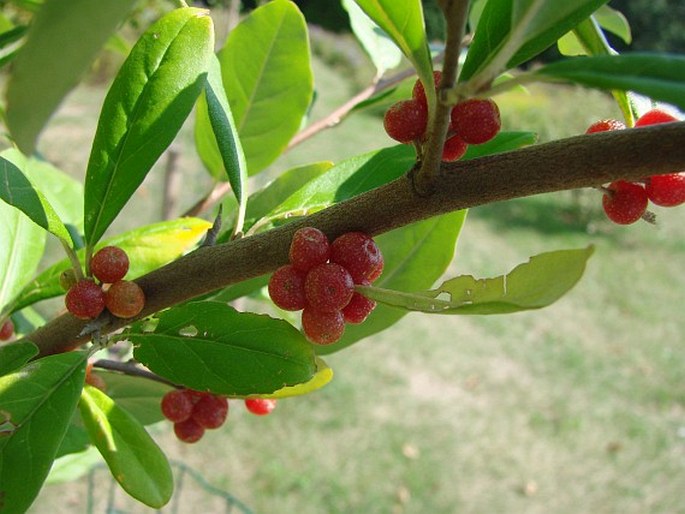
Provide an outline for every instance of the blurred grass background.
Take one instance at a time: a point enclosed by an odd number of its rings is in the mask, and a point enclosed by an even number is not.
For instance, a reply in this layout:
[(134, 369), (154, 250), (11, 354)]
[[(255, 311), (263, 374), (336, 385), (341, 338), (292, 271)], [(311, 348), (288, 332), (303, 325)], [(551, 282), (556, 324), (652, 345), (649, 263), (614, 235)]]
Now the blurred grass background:
[[(668, 211), (657, 208), (658, 225), (615, 226), (604, 218), (598, 191), (572, 191), (490, 205), (471, 210), (448, 276), (464, 272), (481, 277), (504, 273), (533, 254), (556, 249), (596, 245), (586, 276), (568, 296), (545, 310), (498, 317), (446, 317), (412, 314), (388, 331), (326, 359), (336, 372), (333, 382), (316, 394), (281, 401), (271, 416), (260, 418), (247, 414), (240, 401), (232, 402), (228, 423), (193, 446), (178, 442), (165, 422), (152, 427), (152, 433), (171, 457), (199, 470), (210, 483), (232, 493), (258, 513), (580, 513), (683, 513), (685, 478), (685, 293), (685, 217), (683, 208)], [(506, 130), (535, 130), (543, 141), (581, 133), (594, 120), (619, 114), (607, 95), (575, 88), (542, 86), (497, 97)], [(105, 89), (91, 85), (75, 90), (43, 136), (40, 151), (59, 167), (82, 178)], [(338, 127), (322, 133), (281, 158), (269, 170), (272, 175), (298, 164), (321, 160), (336, 160), (393, 143), (384, 133), (377, 110), (355, 114)], [(370, 74), (363, 67), (350, 76), (348, 61), (330, 58), (336, 46), (329, 45), (314, 61), (318, 100), (311, 117), (316, 120), (346, 100)], [(159, 163), (111, 230), (115, 232), (159, 219), (164, 162)], [(193, 151), (192, 124), (188, 122), (177, 142), (184, 182), (179, 214), (212, 186)], [(84, 512), (87, 482), (83, 481), (46, 487), (30, 512)], [(214, 512), (203, 507), (206, 493), (186, 488), (195, 511)], [(145, 512), (149, 510), (128, 502), (126, 512)]]

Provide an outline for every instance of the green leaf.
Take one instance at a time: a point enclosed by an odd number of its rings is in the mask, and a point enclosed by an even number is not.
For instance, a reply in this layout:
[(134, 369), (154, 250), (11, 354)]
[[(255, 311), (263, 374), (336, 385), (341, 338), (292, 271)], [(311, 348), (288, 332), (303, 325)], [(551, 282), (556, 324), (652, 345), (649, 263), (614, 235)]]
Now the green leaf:
[(191, 110), (204, 86), (209, 60), (213, 51), (213, 29), (212, 22), (206, 11), (193, 8), (183, 8), (172, 11), (148, 29), (139, 39), (121, 68), (110, 89), (104, 102), (87, 169), (85, 184), (85, 210), (84, 215), (85, 237), (89, 246), (94, 246), (140, 184), (155, 162), (173, 139)]
[[(424, 84), (433, 84), (433, 74), (432, 63), (426, 36), (422, 4), (420, 0), (354, 0), (362, 9), (395, 43), (414, 66), (420, 78)], [(435, 94), (433, 86), (426, 88), (429, 105), (433, 104), (435, 100)]]
[[(131, 265), (125, 278), (131, 280), (137, 278), (174, 260), (196, 245), (212, 224), (199, 218), (182, 218), (141, 227), (103, 241), (95, 249), (108, 245), (118, 246), (128, 253)], [(61, 295), (64, 291), (59, 282), (60, 274), (71, 267), (69, 259), (64, 259), (45, 270), (22, 289), (13, 308), (15, 311), (41, 300)], [(85, 250), (79, 250), (77, 254), (83, 263)]]
[(137, 420), (105, 394), (92, 386), (86, 386), (83, 390), (79, 407), (84, 424), (91, 440), (98, 449), (109, 467), (112, 475), (127, 493), (144, 504), (154, 508), (160, 508), (168, 502), (172, 495), (174, 486), (172, 472), (166, 456)]
[(85, 376), (86, 353), (70, 352), (36, 360), (11, 374), (0, 377), (0, 496), (3, 500), (2, 513), (24, 513), (36, 497), (48, 473), (75, 409)]
[(254, 175), (274, 161), (285, 149), (292, 136), (297, 132), (312, 100), (313, 84), (307, 28), (304, 18), (294, 3), (288, 0), (273, 0), (252, 11), (228, 36), (225, 46), (219, 54), (223, 82), (233, 114), (247, 162), (249, 175)]
[(316, 372), (312, 378), (306, 382), (292, 386), (287, 386), (280, 389), (271, 394), (263, 395), (258, 396), (262, 398), (270, 398), (277, 399), (305, 395), (322, 388), (332, 380), (333, 376), (333, 371), (322, 359), (317, 357), (316, 360)]
[(476, 279), (471, 276), (460, 276), (445, 282), (437, 288), (423, 293), (406, 293), (372, 287), (358, 287), (361, 293), (377, 302), (411, 311), (439, 314), (504, 314), (545, 307), (553, 303), (569, 291), (582, 277), (588, 260), (594, 250), (592, 246), (585, 249), (556, 251), (540, 254), (531, 258), (529, 262), (519, 265), (508, 274), (488, 279)]
[(113, 34), (132, 7), (134, 0), (47, 0), (34, 18), (28, 33), (27, 38), (14, 63), (7, 91), (7, 107), (6, 118), (9, 129), (20, 150), (27, 155), (33, 154), (37, 137), (47, 121), (65, 96), (78, 82), (108, 38)]
[(82, 451), (63, 455), (55, 460), (48, 476), (45, 482), (46, 485), (67, 483), (72, 482), (82, 477), (92, 470), (95, 465), (102, 462), (102, 457), (95, 447), (91, 446)]
[(663, 101), (685, 110), (685, 57), (679, 55), (634, 53), (612, 56), (578, 57), (546, 65), (535, 72), (535, 76), (541, 80), (571, 82), (594, 88), (628, 90), (647, 96), (656, 101)]
[[(375, 283), (379, 287), (402, 291), (413, 291), (427, 289), (442, 275), (452, 261), (458, 236), (466, 218), (466, 211), (457, 211), (397, 229), (374, 238), (383, 252), (385, 264), (383, 273)], [(317, 353), (326, 354), (338, 351), (365, 338), (388, 328), (401, 319), (408, 312), (379, 304), (363, 324), (346, 326), (345, 334), (340, 341), (332, 345), (317, 347)]]
[(4, 203), (0, 202), (0, 253), (0, 311), (5, 309), (25, 285), (29, 277), (33, 276), (42, 257), (45, 244), (46, 232), (34, 223), (20, 211)]
[(138, 322), (124, 336), (135, 345), (134, 357), (154, 372), (174, 382), (198, 390), (207, 390), (218, 394), (233, 395), (269, 394), (281, 388), (307, 382), (317, 372), (312, 345), (289, 323), (263, 315), (239, 312), (224, 303), (211, 301), (189, 303), (160, 313), (157, 327), (146, 332), (146, 323)]
[(398, 47), (393, 43), (385, 32), (365, 14), (357, 4), (352, 0), (342, 0), (342, 5), (349, 15), (351, 28), (360, 43), (369, 56), (377, 71), (377, 76), (381, 76), (386, 71), (397, 67), (401, 63), (402, 54)]
[(602, 28), (612, 33), (622, 39), (625, 44), (632, 44), (632, 34), (629, 22), (621, 12), (607, 5), (603, 5), (595, 12), (593, 16)]
[(460, 81), (466, 81), (493, 61), (499, 63), (494, 71), (495, 75), (524, 63), (554, 44), (559, 39), (609, 0), (571, 0), (560, 2), (553, 0), (489, 0), (483, 11), (460, 76)]
[(70, 235), (65, 226), (47, 199), (28, 179), (20, 169), (8, 160), (0, 156), (0, 198), (9, 204), (19, 209), (27, 215), (33, 222), (62, 240), (65, 245), (73, 246)]
[(23, 366), (32, 358), (38, 354), (38, 350), (37, 346), (30, 342), (18, 342), (14, 343), (4, 344), (0, 345), (0, 376), (5, 375)]
[(163, 396), (173, 388), (169, 386), (146, 378), (105, 371), (99, 369), (95, 372), (104, 380), (107, 386), (106, 392), (116, 403), (127, 411), (143, 425), (149, 425), (165, 419), (161, 411), (160, 403)]

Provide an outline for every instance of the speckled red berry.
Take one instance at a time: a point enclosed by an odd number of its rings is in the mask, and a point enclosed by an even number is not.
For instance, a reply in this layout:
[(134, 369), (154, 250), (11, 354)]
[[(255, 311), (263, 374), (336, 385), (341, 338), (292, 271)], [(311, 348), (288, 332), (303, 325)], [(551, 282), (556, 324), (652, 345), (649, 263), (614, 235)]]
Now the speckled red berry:
[(273, 302), (283, 310), (292, 311), (302, 310), (306, 304), (304, 284), (306, 275), (304, 272), (298, 270), (292, 265), (286, 265), (277, 269), (270, 278), (268, 285), (269, 294)]
[(278, 401), (274, 399), (256, 398), (247, 398), (244, 402), (247, 410), (253, 414), (261, 416), (270, 414), (275, 408)]
[(332, 263), (325, 263), (312, 268), (307, 274), (304, 287), (307, 304), (319, 311), (329, 312), (338, 311), (348, 304), (354, 291), (354, 282), (352, 277), (348, 271), (340, 264)]
[(454, 135), (445, 140), (443, 148), (442, 157), (442, 161), (447, 162), (453, 162), (462, 158), (466, 152), (468, 145), (460, 136)]
[(205, 429), (191, 417), (185, 421), (174, 423), (174, 431), (178, 439), (187, 443), (193, 443), (199, 441), (202, 437), (204, 435)]
[(610, 184), (607, 189), (603, 197), (603, 207), (607, 217), (615, 223), (625, 225), (633, 223), (640, 219), (644, 214), (646, 210), (648, 202), (647, 194), (644, 188), (639, 184), (620, 180)]
[(586, 134), (625, 129), (626, 127), (624, 123), (618, 120), (612, 119), (603, 119), (605, 120), (600, 120), (590, 125), (586, 131)]
[(685, 203), (685, 172), (651, 176), (646, 182), (646, 192), (650, 201), (657, 205), (665, 207), (671, 207), (680, 205)]
[[(420, 80), (416, 80), (412, 90), (412, 95), (413, 99), (427, 105), (427, 100), (423, 84)], [(434, 89), (437, 91), (441, 81), (442, 77), (442, 72), (438, 70), (433, 72)]]
[(500, 130), (501, 126), (500, 112), (496, 103), (490, 99), (485, 99), (471, 98), (455, 105), (451, 112), (451, 126), (454, 131), (458, 135), (468, 144), (482, 144), (494, 138)]
[(165, 418), (175, 423), (181, 422), (189, 419), (193, 411), (194, 404), (191, 396), (188, 390), (184, 389), (178, 389), (166, 393), (162, 399), (161, 404), (161, 411)]
[(129, 268), (129, 260), (125, 251), (120, 248), (113, 246), (105, 246), (99, 250), (92, 256), (90, 264), (90, 271), (97, 279), (104, 283), (113, 283), (123, 279)]
[(324, 263), (328, 261), (330, 254), (330, 245), (327, 236), (317, 228), (311, 227), (305, 227), (296, 231), (292, 239), (289, 254), (290, 263), (297, 269), (304, 272), (308, 271), (316, 265)]
[(337, 237), (331, 245), (331, 262), (337, 263), (347, 269), (356, 284), (361, 284), (367, 281), (372, 281), (379, 275), (382, 270), (383, 264), (383, 257), (379, 248), (371, 237), (361, 232), (350, 232)]
[(0, 328), (0, 340), (4, 341), (8, 340), (13, 336), (14, 332), (14, 325), (11, 320), (7, 319)]
[(348, 304), (342, 311), (345, 322), (353, 324), (359, 324), (365, 321), (367, 318), (376, 307), (376, 302), (367, 298), (356, 291)]
[(638, 127), (671, 122), (679, 121), (676, 117), (662, 110), (658, 109), (652, 109), (639, 117), (635, 124), (635, 127)]
[(225, 421), (228, 415), (229, 406), (228, 401), (225, 397), (214, 395), (206, 395), (194, 405), (192, 412), (192, 418), (203, 427), (207, 429), (214, 429), (220, 427)]
[(392, 138), (402, 143), (409, 143), (423, 139), (426, 130), (428, 115), (427, 107), (424, 103), (412, 99), (398, 102), (391, 106), (385, 114), (384, 119), (384, 127), (388, 135)]
[(145, 303), (145, 296), (143, 290), (135, 282), (123, 280), (121, 280), (112, 284), (107, 291), (105, 297), (106, 306), (110, 313), (117, 317), (125, 319), (137, 316), (143, 310)]
[(305, 307), (302, 313), (302, 325), (304, 333), (308, 340), (313, 343), (323, 345), (331, 344), (337, 342), (343, 335), (345, 328), (345, 324), (343, 315), (341, 311), (326, 312), (322, 312), (310, 307)]
[(100, 286), (96, 284), (91, 280), (84, 279), (77, 282), (67, 293), (65, 297), (65, 304), (68, 311), (76, 317), (84, 320), (97, 318), (101, 314), (105, 307), (105, 294)]

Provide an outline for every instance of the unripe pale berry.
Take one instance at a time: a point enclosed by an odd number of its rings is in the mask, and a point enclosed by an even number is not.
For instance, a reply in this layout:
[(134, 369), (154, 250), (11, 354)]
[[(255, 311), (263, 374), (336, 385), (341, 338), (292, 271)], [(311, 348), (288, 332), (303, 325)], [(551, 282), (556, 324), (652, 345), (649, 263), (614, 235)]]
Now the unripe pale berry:
[(319, 311), (329, 312), (338, 311), (348, 304), (354, 291), (354, 281), (348, 270), (339, 264), (333, 263), (325, 263), (317, 266), (310, 270), (307, 275), (305, 281), (305, 296), (308, 304)]
[(371, 282), (379, 275), (383, 265), (383, 259), (381, 251), (371, 237), (361, 232), (349, 232), (338, 237), (331, 245), (331, 262), (339, 264), (345, 268), (350, 274), (356, 284), (361, 284), (368, 281)]
[(445, 140), (442, 153), (442, 161), (447, 162), (453, 162), (462, 158), (466, 152), (468, 145), (460, 136), (454, 135)]
[(603, 207), (607, 217), (615, 223), (624, 225), (633, 223), (640, 219), (644, 214), (646, 210), (648, 202), (647, 194), (645, 190), (641, 185), (630, 182), (620, 180), (612, 183), (607, 187), (608, 191), (603, 195)]
[(311, 227), (305, 227), (296, 231), (292, 239), (289, 254), (290, 263), (297, 269), (304, 272), (308, 271), (316, 265), (324, 263), (328, 261), (330, 254), (330, 245), (327, 236), (317, 228)]
[(367, 298), (359, 293), (355, 292), (350, 302), (342, 311), (345, 322), (353, 324), (359, 324), (365, 321), (376, 306), (376, 302)]
[(174, 431), (178, 439), (187, 443), (194, 443), (201, 439), (204, 434), (205, 429), (191, 417), (185, 421), (174, 423)]
[(6, 341), (10, 339), (14, 333), (14, 326), (13, 322), (9, 319), (7, 319), (0, 328), (0, 340)]
[(125, 319), (137, 316), (143, 310), (145, 303), (145, 294), (137, 283), (131, 281), (121, 280), (112, 284), (107, 291), (105, 295), (105, 303), (107, 308), (111, 314), (117, 317)]
[(78, 282), (78, 277), (77, 279), (76, 273), (73, 268), (69, 268), (61, 273), (59, 277), (60, 284), (64, 291), (68, 291), (70, 289)]
[(600, 120), (590, 125), (586, 131), (586, 134), (589, 134), (607, 131), (620, 130), (627, 128), (624, 123), (618, 120), (612, 119), (603, 119), (605, 120)]
[(639, 117), (635, 124), (635, 127), (647, 126), (649, 125), (673, 122), (679, 121), (676, 117), (662, 110), (658, 109), (652, 109)]
[(105, 246), (94, 254), (91, 259), (90, 266), (90, 270), (93, 275), (103, 283), (114, 283), (123, 279), (129, 268), (129, 260), (125, 251), (115, 246)]
[(277, 269), (270, 278), (268, 285), (269, 294), (273, 302), (282, 309), (289, 311), (295, 311), (303, 309), (306, 304), (304, 284), (306, 275), (304, 272), (298, 270), (292, 265), (286, 265)]
[(175, 423), (181, 422), (190, 418), (193, 411), (194, 403), (189, 391), (184, 389), (179, 389), (177, 390), (173, 390), (165, 394), (161, 402), (161, 411), (165, 418)]
[(84, 279), (77, 282), (67, 293), (65, 297), (65, 304), (68, 311), (76, 317), (84, 320), (97, 318), (101, 314), (105, 307), (105, 294), (100, 286), (96, 284), (91, 280)]
[(685, 203), (685, 172), (653, 176), (647, 179), (645, 188), (648, 197), (654, 204), (665, 207), (672, 207)]
[(331, 344), (336, 342), (342, 337), (345, 327), (344, 317), (341, 311), (325, 312), (319, 311), (311, 307), (305, 307), (302, 313), (302, 325), (304, 333), (308, 340), (313, 343), (323, 345)]
[(247, 398), (244, 402), (247, 410), (253, 414), (261, 416), (270, 414), (275, 408), (278, 401), (274, 399), (256, 398)]
[(388, 135), (392, 138), (402, 143), (409, 143), (423, 139), (426, 131), (428, 115), (427, 107), (424, 103), (412, 99), (398, 102), (391, 106), (385, 114), (384, 119), (384, 127)]
[[(416, 80), (412, 90), (412, 95), (413, 99), (427, 105), (427, 100), (423, 84), (420, 80)], [(438, 70), (433, 72), (434, 89), (435, 88), (436, 92), (438, 88), (442, 79), (442, 72)]]
[(210, 394), (203, 397), (194, 405), (192, 413), (192, 418), (203, 427), (207, 429), (214, 429), (220, 427), (225, 421), (227, 417), (229, 408), (228, 401), (225, 397)]
[(454, 131), (458, 135), (468, 144), (482, 144), (494, 138), (500, 130), (501, 126), (501, 121), (499, 109), (496, 103), (490, 99), (486, 99), (470, 98), (455, 105), (451, 112), (451, 126)]

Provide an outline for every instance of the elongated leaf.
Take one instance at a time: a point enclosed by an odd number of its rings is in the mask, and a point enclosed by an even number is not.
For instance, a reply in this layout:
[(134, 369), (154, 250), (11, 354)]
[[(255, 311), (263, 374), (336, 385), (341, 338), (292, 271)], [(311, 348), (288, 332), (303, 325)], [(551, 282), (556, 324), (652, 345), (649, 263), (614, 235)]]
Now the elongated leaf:
[(385, 71), (397, 67), (401, 61), (402, 54), (398, 47), (393, 43), (385, 32), (369, 18), (353, 0), (342, 0), (342, 6), (348, 13), (352, 30), (376, 68), (378, 77), (383, 75)]
[(32, 342), (20, 342), (0, 345), (0, 377), (21, 367), (28, 362), (32, 358), (38, 354), (38, 349)]
[(20, 150), (27, 155), (32, 155), (38, 134), (64, 97), (78, 82), (104, 44), (130, 10), (136, 0), (46, 0), (33, 21), (26, 40), (14, 64), (7, 92), (7, 123), (11, 133)]
[[(424, 84), (433, 84), (432, 63), (426, 37), (425, 27), (422, 4), (420, 0), (354, 0), (362, 9), (395, 43), (414, 66), (420, 78)], [(430, 106), (434, 103), (435, 95), (433, 86), (426, 88)]]
[(97, 373), (104, 381), (107, 386), (107, 395), (144, 425), (152, 424), (164, 419), (161, 410), (160, 403), (163, 396), (173, 388), (169, 386), (146, 378), (105, 371), (98, 369)]
[(224, 303), (209, 301), (191, 303), (160, 313), (157, 327), (145, 333), (146, 323), (138, 323), (124, 336), (135, 345), (134, 357), (156, 373), (172, 381), (197, 390), (208, 390), (218, 394), (233, 395), (268, 394), (280, 389), (309, 381), (316, 371), (313, 349), (300, 332), (285, 321), (251, 313), (240, 313)]
[(35, 272), (42, 256), (45, 244), (46, 232), (34, 223), (20, 211), (4, 203), (0, 202), (0, 263), (0, 310), (4, 310)]
[(155, 162), (173, 139), (191, 110), (204, 86), (209, 60), (213, 51), (213, 28), (211, 20), (204, 10), (184, 7), (171, 12), (149, 28), (141, 37), (132, 50), (115, 79), (104, 102), (88, 165), (85, 184), (85, 205), (84, 220), (86, 241), (91, 247), (96, 243), (140, 184)]
[[(383, 253), (385, 264), (384, 270), (380, 278), (375, 282), (377, 286), (400, 291), (413, 291), (427, 289), (442, 275), (452, 261), (457, 240), (466, 217), (466, 211), (458, 211), (407, 226), (381, 235), (375, 238)], [(347, 325), (344, 335), (340, 341), (332, 345), (317, 348), (317, 354), (327, 354), (340, 350), (365, 338), (388, 328), (400, 320), (408, 312), (379, 304), (366, 321), (359, 325)]]
[(578, 250), (564, 250), (545, 253), (532, 257), (529, 262), (519, 265), (506, 275), (488, 279), (476, 279), (471, 276), (461, 276), (447, 281), (437, 288), (426, 292), (416, 293), (406, 293), (371, 287), (360, 287), (360, 292), (366, 296), (384, 304), (412, 311), (439, 314), (503, 314), (545, 307), (555, 302), (570, 290), (582, 277), (587, 261), (593, 252), (593, 247)]
[(19, 209), (27, 215), (33, 222), (62, 240), (65, 245), (73, 246), (70, 235), (65, 226), (47, 199), (28, 179), (20, 169), (8, 160), (0, 156), (0, 198), (9, 204)]
[(72, 482), (84, 476), (96, 465), (102, 462), (102, 458), (96, 448), (91, 446), (83, 451), (64, 455), (55, 460), (48, 476), (45, 482), (46, 485), (67, 483)]
[(274, 161), (283, 151), (292, 137), (298, 130), (312, 100), (313, 85), (307, 28), (304, 18), (294, 3), (288, 0), (273, 0), (256, 9), (241, 22), (228, 36), (225, 46), (219, 54), (223, 82), (233, 114), (247, 162), (249, 175), (254, 175)]
[[(130, 266), (126, 279), (135, 279), (177, 258), (196, 245), (212, 224), (199, 218), (183, 218), (141, 227), (101, 242), (96, 248), (108, 245), (120, 246), (129, 255)], [(41, 300), (64, 294), (59, 282), (60, 274), (71, 267), (69, 260), (64, 259), (45, 270), (22, 289), (12, 310), (16, 311)], [(82, 263), (84, 259), (84, 249), (76, 252)], [(33, 273), (27, 273), (28, 277)]]
[(579, 57), (557, 62), (540, 68), (535, 74), (542, 80), (571, 82), (594, 88), (627, 90), (639, 93), (658, 101), (669, 103), (685, 110), (685, 57), (679, 55), (634, 53), (612, 56)]
[(13, 373), (0, 377), (0, 450), (0, 497), (3, 501), (0, 511), (4, 514), (25, 512), (38, 493), (47, 475), (76, 406), (85, 376), (86, 354), (73, 352), (38, 359)]
[(553, 0), (490, 0), (481, 15), (474, 39), (461, 72), (460, 81), (464, 81), (470, 78), (492, 60), (501, 52), (506, 58), (502, 59), (502, 69), (495, 70), (497, 74), (517, 66), (531, 59), (552, 45), (561, 37), (588, 17), (609, 0), (571, 0), (560, 2)]
[(104, 393), (90, 385), (83, 389), (79, 406), (84, 424), (91, 440), (105, 460), (113, 476), (126, 492), (139, 501), (153, 508), (160, 508), (168, 502), (173, 492), (173, 476), (166, 456), (137, 420)]

